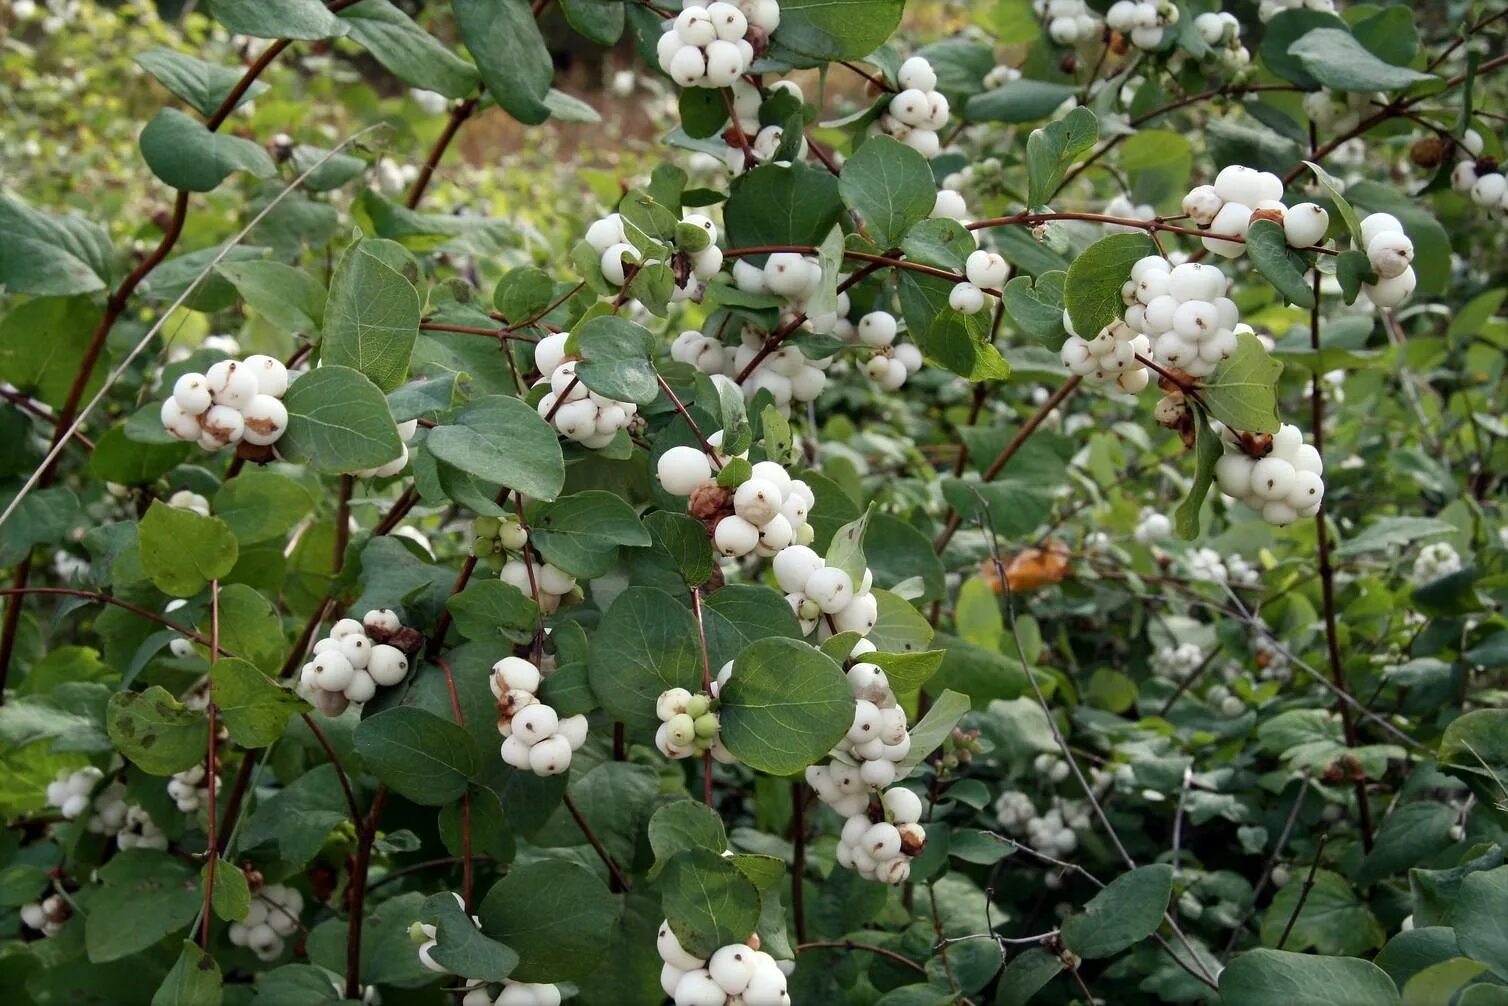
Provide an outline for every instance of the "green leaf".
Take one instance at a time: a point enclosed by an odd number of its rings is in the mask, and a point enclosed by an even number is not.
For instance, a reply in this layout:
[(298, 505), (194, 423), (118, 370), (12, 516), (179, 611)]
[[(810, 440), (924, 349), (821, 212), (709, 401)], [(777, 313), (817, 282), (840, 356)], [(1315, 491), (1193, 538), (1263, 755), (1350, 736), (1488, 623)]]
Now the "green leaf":
[(1068, 273), (1060, 271), (1050, 271), (1034, 278), (1029, 276), (1016, 276), (1008, 282), (1003, 292), (1005, 310), (1017, 327), (1030, 337), (1045, 341), (1055, 340), (1063, 336), (1062, 317), (1066, 305), (1065, 294)]
[(892, 247), (898, 244), (909, 228), (928, 217), (936, 197), (936, 186), (929, 163), (922, 154), (890, 137), (881, 135), (867, 140), (843, 166), (839, 181), (840, 193), (845, 204), (861, 216), (871, 236), (882, 247)]
[(310, 514), (314, 506), (314, 500), (305, 486), (286, 476), (265, 469), (251, 468), (223, 483), (213, 499), (213, 509), (216, 517), (231, 529), (240, 545), (249, 545), (271, 540), (281, 540), (298, 522)]
[(85, 943), (90, 962), (102, 963), (137, 954), (190, 923), (202, 904), (196, 868), (164, 852), (137, 848), (122, 851), (97, 871), (102, 885), (89, 901), (85, 927)]
[[(590, 685), (609, 715), (633, 728), (651, 727), (656, 723), (655, 701), (662, 692), (674, 686), (699, 690), (703, 672), (695, 620), (685, 605), (667, 593), (650, 587), (631, 587), (617, 596), (604, 614), (593, 637), (589, 660)], [(723, 726), (726, 743), (727, 722)]]
[(262, 260), (250, 260), (238, 262), (223, 261), (215, 267), (216, 271), (234, 286), (246, 304), (273, 325), (289, 333), (311, 335), (318, 332), (322, 323), (327, 295), (323, 285), (305, 271), (278, 262)]
[(1105, 327), (1121, 317), (1124, 306), (1120, 291), (1129, 278), (1132, 266), (1141, 258), (1156, 254), (1156, 247), (1147, 235), (1139, 233), (1110, 235), (1094, 243), (1072, 262), (1066, 274), (1064, 290), (1066, 306), (1075, 330), (1084, 339), (1092, 339)]
[(1456, 812), (1444, 804), (1423, 801), (1401, 805), (1386, 817), (1377, 832), (1373, 849), (1368, 853), (1354, 875), (1358, 885), (1368, 886), (1395, 874), (1399, 874), (1442, 851), (1452, 844), (1449, 832), (1456, 819)]
[(755, 640), (774, 637), (796, 640), (801, 636), (800, 628), (789, 605), (779, 593), (756, 584), (729, 584), (703, 596), (703, 620), (707, 638), (711, 667), (714, 673), (727, 661), (733, 659)]
[(704, 524), (685, 514), (678, 514), (656, 510), (645, 517), (644, 522), (653, 538), (655, 546), (668, 554), (688, 586), (700, 586), (710, 578), (715, 560)]
[(721, 739), (731, 753), (754, 769), (776, 775), (793, 775), (814, 763), (845, 735), (853, 720), (854, 700), (840, 666), (820, 651), (795, 639), (772, 638), (756, 640), (735, 658), (732, 676), (720, 694)]
[(972, 122), (1022, 123), (1036, 121), (1048, 116), (1078, 91), (1074, 85), (1020, 78), (993, 90), (971, 95), (962, 110), (965, 120)]
[(1251, 223), (1246, 240), (1246, 251), (1254, 267), (1288, 302), (1303, 308), (1312, 308), (1314, 304), (1313, 291), (1301, 267), (1302, 260), (1296, 253), (1290, 252), (1282, 226), (1273, 220), (1259, 219)]
[[(1359, 954), (1381, 946), (1385, 940), (1382, 927), (1346, 881), (1331, 871), (1321, 869), (1314, 872), (1314, 884), (1309, 889), (1284, 945), (1299, 950), (1313, 949), (1320, 953), (1339, 956)], [(1300, 895), (1308, 885), (1291, 884), (1277, 892), (1263, 916), (1260, 929), (1263, 943), (1275, 945), (1298, 907)]]
[(937, 267), (962, 272), (967, 258), (977, 247), (973, 236), (960, 222), (947, 218), (929, 218), (921, 221), (907, 231), (900, 246), (905, 257), (910, 260)]
[(701, 847), (679, 852), (666, 863), (659, 880), (662, 909), (672, 931), (683, 948), (694, 956), (708, 958), (719, 947), (744, 941), (758, 926), (761, 912), (760, 896), (754, 884), (728, 859), (718, 853)]
[(1316, 28), (1331, 28), (1346, 30), (1345, 23), (1333, 12), (1304, 9), (1289, 9), (1278, 12), (1265, 25), (1260, 48), (1261, 61), (1274, 73), (1306, 90), (1317, 90), (1321, 84), (1306, 71), (1301, 60), (1290, 52), (1291, 46), (1304, 35)]
[(1341, 286), (1344, 302), (1348, 305), (1354, 304), (1363, 284), (1376, 282), (1378, 277), (1371, 267), (1369, 259), (1365, 253), (1354, 248), (1340, 253), (1336, 258), (1336, 277)]
[[(245, 874), (240, 867), (222, 857), (216, 861), (211, 896), (211, 906), (216, 916), (227, 921), (242, 921), (249, 911), (250, 899), (249, 885)], [(208, 881), (209, 866), (207, 862), (201, 870), (201, 886)]]
[(687, 135), (694, 139), (707, 139), (717, 136), (730, 121), (721, 90), (711, 88), (689, 87), (680, 90), (678, 107), (681, 124)]
[(342, 255), (334, 274), (324, 312), (324, 337), (320, 347), (323, 365), (347, 366), (362, 373), (383, 391), (391, 391), (406, 380), (422, 311), (418, 294), (410, 280), (392, 266), (383, 246), (390, 243), (378, 240), (355, 243)]
[(81, 521), (81, 511), (78, 499), (70, 489), (57, 488), (33, 492), (22, 499), (18, 507), (4, 525), (0, 525), (0, 566), (18, 563), (38, 544), (61, 544), (65, 535)]
[[(103, 289), (111, 272), (115, 254), (105, 231), (77, 214), (54, 216), (35, 210), (8, 196), (0, 195), (0, 232), (7, 236), (0, 246), (0, 283), (9, 293), (39, 296), (64, 296), (94, 292)], [(86, 339), (86, 332), (73, 334), (76, 340)], [(0, 346), (5, 346), (11, 340), (0, 338)]]
[[(56, 752), (72, 751), (98, 753), (111, 750), (111, 739), (105, 732), (106, 707), (111, 697), (109, 687), (102, 682), (64, 681), (44, 694), (22, 695), (0, 707), (0, 739), (6, 747), (17, 749), (37, 741), (48, 740), (45, 749)], [(64, 650), (57, 650), (33, 667), (31, 673), (50, 676), (54, 673), (81, 669), (70, 658), (60, 662), (54, 658)]]
[(1402, 546), (1455, 533), (1458, 529), (1449, 522), (1435, 518), (1408, 516), (1381, 517), (1366, 526), (1359, 534), (1341, 544), (1337, 550), (1337, 556), (1347, 557), (1369, 553), (1387, 551), (1395, 547)]
[(1065, 947), (1084, 958), (1108, 957), (1127, 949), (1153, 934), (1161, 923), (1172, 889), (1173, 869), (1168, 864), (1155, 864), (1133, 869), (1115, 879), (1088, 902), (1082, 911), (1063, 920), (1061, 935)]
[(210, 674), (213, 699), (234, 741), (246, 747), (257, 748), (269, 746), (282, 736), (289, 718), (310, 708), (308, 704), (289, 689), (281, 686), (246, 661), (232, 658), (224, 658), (217, 661)]
[(1029, 191), (1028, 202), (1031, 207), (1043, 206), (1050, 200), (1061, 182), (1069, 166), (1092, 147), (1098, 138), (1098, 120), (1088, 108), (1080, 106), (1069, 112), (1064, 118), (1032, 131), (1027, 140), (1027, 158)]
[(265, 842), (275, 842), (281, 859), (292, 868), (302, 867), (320, 850), (331, 830), (347, 819), (347, 812), (335, 765), (326, 763), (317, 765), (256, 806), (238, 839), (238, 848), (251, 849)]
[(840, 570), (847, 574), (857, 588), (868, 568), (864, 550), (864, 541), (875, 507), (872, 502), (860, 517), (844, 525), (834, 534), (826, 551), (825, 560), (826, 565)]
[(322, 474), (343, 474), (380, 466), (398, 457), (403, 446), (382, 391), (360, 372), (343, 366), (322, 366), (300, 376), (290, 386), (284, 400), (289, 417), (287, 430), (278, 442), (278, 453), (287, 461), (307, 464)]
[(905, 0), (783, 0), (780, 6), (780, 23), (771, 38), (775, 43), (808, 57), (821, 60), (862, 59), (886, 42), (899, 24)]
[(191, 940), (184, 940), (181, 952), (176, 962), (152, 997), (151, 1006), (219, 1006), (223, 998), (223, 983), (219, 966), (214, 957)]
[(513, 489), (535, 499), (555, 499), (564, 483), (565, 473), (563, 458), (555, 429), (541, 418), (536, 410), (517, 398), (495, 395), (477, 399), (458, 412), (453, 423), (431, 429), (425, 445), (434, 456), (485, 481)]
[(1432, 75), (1385, 62), (1367, 50), (1350, 32), (1340, 28), (1316, 28), (1306, 33), (1289, 47), (1288, 51), (1317, 82), (1330, 89), (1355, 92), (1370, 92), (1398, 90), (1423, 81), (1438, 79)]
[(430, 950), (431, 957), (454, 974), (482, 981), (500, 981), (509, 976), (518, 964), (518, 956), (514, 951), (481, 933), (456, 898), (450, 892), (442, 892), (425, 899), (419, 920), (436, 926), (437, 945)]
[(1025, 1006), (1042, 988), (1062, 971), (1064, 966), (1059, 958), (1038, 947), (1033, 947), (1011, 960), (1002, 975), (998, 987), (994, 1006)]
[[(590, 41), (606, 46), (614, 45), (622, 35), (625, 24), (625, 5), (615, 0), (562, 0), (561, 8), (571, 26)], [(706, 91), (711, 89), (689, 88), (685, 91)]]
[(453, 99), (466, 97), (477, 87), (479, 76), (475, 68), (457, 56), (388, 0), (364, 0), (339, 12), (349, 29), (351, 38), (366, 49), (385, 67), (411, 86), (434, 91)]
[(142, 153), (153, 173), (162, 181), (175, 188), (192, 192), (207, 192), (213, 190), (231, 174), (237, 171), (245, 171), (260, 179), (276, 175), (276, 167), (269, 154), (255, 142), (231, 135), (211, 132), (205, 125), (174, 108), (163, 108), (142, 131), (139, 142)]
[(991, 341), (988, 315), (982, 311), (972, 315), (963, 315), (949, 307), (949, 297), (953, 284), (946, 279), (905, 271), (900, 278), (900, 302), (909, 333), (926, 358), (971, 381), (1005, 379), (1011, 370)]
[(897, 775), (901, 777), (920, 764), (944, 743), (971, 706), (970, 698), (960, 693), (945, 689), (939, 696), (935, 697), (924, 716), (910, 728), (911, 749), (907, 756), (897, 767)]
[[(729, 197), (724, 209), (724, 221), (730, 247), (744, 247), (769, 244), (818, 245), (838, 223), (843, 211), (838, 179), (823, 169), (798, 162), (790, 165), (764, 164), (735, 178), (730, 187)], [(782, 29), (785, 22), (782, 10)]]
[(1223, 1006), (1334, 1006), (1398, 1006), (1401, 1000), (1397, 989), (1383, 971), (1370, 962), (1356, 958), (1318, 956), (1266, 949), (1255, 949), (1239, 955), (1219, 975), (1219, 989)]
[(544, 122), (551, 113), (545, 102), (553, 77), (553, 63), (535, 18), (526, 0), (451, 0), (463, 43), (474, 58), (488, 93), (513, 118), (529, 126)]
[(1463, 880), (1457, 900), (1454, 921), (1457, 941), (1463, 954), (1486, 964), (1501, 979), (1508, 975), (1508, 919), (1503, 910), (1508, 901), (1508, 866), (1492, 870), (1472, 873)]
[(319, 40), (346, 34), (347, 26), (329, 12), (320, 0), (210, 0), (209, 13), (232, 33), (272, 39)]
[[(164, 47), (154, 47), (139, 54), (134, 61), (146, 70), (176, 96), (187, 102), (204, 117), (210, 118), (245, 76), (242, 68), (223, 67)], [(254, 81), (236, 100), (236, 108), (266, 91), (270, 85), (261, 81)]]
[(659, 393), (658, 381), (650, 357), (657, 340), (646, 328), (632, 321), (612, 315), (598, 315), (580, 326), (572, 335), (574, 346), (582, 358), (576, 365), (576, 374), (590, 390), (617, 400), (646, 405), (654, 401)]
[(442, 805), (456, 799), (465, 791), (467, 780), (481, 772), (481, 756), (472, 737), (464, 728), (425, 710), (409, 706), (396, 706), (362, 720), (353, 734), (354, 745), (369, 770), (396, 792), (413, 802), (425, 805)]
[(124, 423), (108, 429), (96, 442), (95, 449), (89, 456), (89, 472), (97, 478), (126, 485), (145, 485), (184, 461), (191, 450), (191, 445), (185, 443), (143, 444), (129, 438)]
[(1257, 337), (1249, 332), (1237, 336), (1237, 348), (1230, 358), (1223, 361), (1205, 381), (1199, 395), (1212, 416), (1236, 431), (1259, 433), (1275, 433), (1280, 425), (1277, 406), (1276, 385), (1283, 368), (1281, 363), (1270, 356)]
[[(0, 319), (0, 378), (54, 407), (60, 407), (67, 398), (80, 361), (100, 319), (100, 311), (84, 297), (60, 298), (46, 297), (19, 304)], [(102, 367), (98, 367), (83, 392), (87, 397), (97, 391), (103, 379)], [(10, 286), (6, 292), (16, 294), (29, 292), (22, 286)], [(7, 278), (4, 259), (0, 257), (0, 281)], [(8, 234), (0, 249), (11, 243), (12, 239)]]
[(445, 603), (453, 616), (456, 629), (465, 638), (481, 642), (521, 643), (532, 638), (538, 623), (538, 610), (533, 598), (516, 587), (497, 579), (473, 580), (463, 591), (449, 597)]
[(237, 541), (229, 526), (220, 520), (154, 501), (139, 525), (139, 553), (143, 570), (158, 589), (171, 596), (190, 597), (203, 590), (209, 581), (225, 577), (235, 565), (238, 553)]
[(648, 824), (648, 839), (656, 860), (648, 875), (652, 879), (659, 875), (667, 862), (678, 853), (693, 848), (704, 849), (720, 856), (728, 849), (727, 837), (722, 820), (716, 811), (695, 800), (683, 799), (666, 804), (655, 811)]
[(161, 686), (154, 685), (141, 692), (122, 691), (112, 695), (106, 713), (106, 728), (111, 741), (126, 758), (148, 774), (164, 776), (182, 771), (203, 760), (206, 754), (208, 738), (208, 720), (203, 712), (186, 708)]
[(531, 541), (544, 560), (581, 579), (591, 579), (605, 575), (617, 561), (620, 546), (647, 547), (652, 543), (650, 537), (633, 508), (617, 494), (600, 490), (591, 490), (561, 498), (540, 508), (530, 519)]
[(518, 953), (519, 963), (510, 976), (515, 981), (534, 982), (576, 981), (593, 972), (600, 964), (600, 956), (619, 920), (621, 908), (618, 900), (595, 874), (583, 866), (563, 860), (540, 860), (516, 866), (486, 894), (478, 910), (483, 932)]

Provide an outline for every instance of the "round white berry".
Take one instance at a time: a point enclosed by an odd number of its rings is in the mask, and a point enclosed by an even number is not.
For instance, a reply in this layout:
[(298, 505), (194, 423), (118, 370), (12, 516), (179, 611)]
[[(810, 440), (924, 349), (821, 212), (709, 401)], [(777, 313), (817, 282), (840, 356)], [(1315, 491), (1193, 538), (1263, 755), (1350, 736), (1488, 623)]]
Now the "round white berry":
[(377, 684), (383, 686), (392, 686), (402, 681), (408, 670), (408, 659), (401, 649), (385, 644), (378, 644), (373, 646), (367, 670)]
[(257, 393), (280, 399), (286, 392), (289, 382), (287, 369), (282, 362), (273, 357), (261, 353), (246, 357), (241, 366), (253, 375), (257, 384)]
[(969, 282), (965, 281), (957, 284), (951, 289), (949, 296), (949, 304), (952, 309), (966, 315), (971, 315), (979, 312), (984, 307), (985, 299), (983, 291)]
[(745, 519), (734, 514), (721, 518), (714, 531), (714, 544), (720, 554), (730, 557), (741, 557), (753, 551), (759, 542), (759, 529)]
[(711, 479), (711, 466), (706, 456), (701, 450), (686, 446), (675, 446), (666, 451), (657, 462), (657, 475), (662, 488), (674, 495), (688, 495)]

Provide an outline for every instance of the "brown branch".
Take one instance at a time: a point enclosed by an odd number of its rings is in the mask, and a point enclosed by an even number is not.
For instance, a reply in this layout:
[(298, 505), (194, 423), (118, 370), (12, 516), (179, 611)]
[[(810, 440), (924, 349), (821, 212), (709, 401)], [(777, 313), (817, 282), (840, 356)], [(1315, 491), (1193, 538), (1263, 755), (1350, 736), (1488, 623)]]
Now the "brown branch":
[(633, 888), (618, 865), (591, 828), (567, 790), (562, 797), (564, 805), (598, 856), (607, 868), (618, 890), (632, 892)]
[(1285, 944), (1300, 914), (1313, 886), (1316, 873), (1324, 851), (1325, 845), (1328, 839), (1328, 832), (1321, 832), (1319, 837), (1315, 855), (1293, 910), (1274, 949), (1281, 950)]
[(861, 943), (850, 940), (820, 940), (800, 943), (793, 949), (799, 955), (803, 950), (822, 949), (832, 949), (867, 952), (885, 958), (921, 974), (926, 974), (925, 967), (899, 953), (876, 945)]
[[(206, 709), (208, 722), (205, 767), (207, 789), (207, 827), (205, 880), (201, 918), (200, 945), (205, 951), (209, 950), (212, 912), (212, 901), (219, 847), (216, 830), (218, 817), (216, 803), (218, 784), (216, 765), (217, 723), (217, 707), (212, 698)], [(210, 582), (211, 606), (211, 642), (209, 655), (211, 683), (219, 648), (220, 629), (219, 596), (219, 583), (217, 579)]]
[(441, 160), (465, 121), (476, 111), (480, 98), (470, 97), (457, 103), (452, 108), (445, 126), (426, 159), (407, 195), (405, 206), (411, 210), (418, 206)]
[(329, 759), (336, 771), (353, 825), (360, 827), (361, 815), (353, 786), (328, 737), (311, 714), (305, 713), (302, 718)]
[(656, 378), (661, 389), (670, 400), (675, 410), (686, 423), (697, 440), (715, 470), (722, 467), (717, 450), (711, 445), (674, 391), (657, 371)]
[[(702, 663), (702, 690), (710, 694), (712, 683), (709, 653), (707, 645), (701, 600), (701, 592), (699, 587), (692, 587), (690, 592), (693, 612), (696, 623)], [(709, 749), (703, 753), (703, 788), (704, 802), (709, 808), (713, 806), (713, 779), (712, 756)]]
[[(805, 323), (808, 318), (803, 310), (770, 336), (745, 366), (734, 378), (735, 382), (740, 384), (750, 376), (768, 356), (778, 350), (785, 340)], [(837, 286), (836, 292), (841, 294), (879, 270), (885, 264), (879, 263), (871, 263), (856, 271)]]
[[(171, 621), (164, 616), (113, 596), (99, 592), (71, 588), (49, 587), (13, 587), (0, 589), (0, 596), (49, 595), (76, 597), (117, 606), (171, 629), (200, 644), (209, 647), (213, 645), (211, 640), (190, 627), (186, 627)], [(220, 647), (219, 654), (229, 657), (235, 656)]]
[(798, 779), (791, 784), (792, 814), (792, 838), (793, 848), (791, 905), (794, 922), (794, 929), (798, 943), (804, 943), (806, 935), (803, 883), (806, 859), (806, 789), (802, 780)]
[(345, 996), (349, 999), (361, 1000), (360, 982), (361, 940), (364, 920), (363, 915), (372, 851), (380, 818), (388, 793), (387, 787), (380, 787), (374, 796), (370, 811), (364, 821), (358, 820), (359, 837), (358, 846), (349, 882), (350, 896), (345, 976)]
[[(461, 846), (463, 902), (467, 913), (472, 912), (474, 896), (470, 793), (468, 785), (461, 798)], [(433, 658), (444, 674), (454, 719), (457, 726), (464, 728), (465, 724), (463, 712), (452, 668), (444, 658), (437, 655)], [(463, 581), (458, 584), (457, 591), (464, 585)], [(471, 567), (475, 565), (474, 556), (471, 560)]]

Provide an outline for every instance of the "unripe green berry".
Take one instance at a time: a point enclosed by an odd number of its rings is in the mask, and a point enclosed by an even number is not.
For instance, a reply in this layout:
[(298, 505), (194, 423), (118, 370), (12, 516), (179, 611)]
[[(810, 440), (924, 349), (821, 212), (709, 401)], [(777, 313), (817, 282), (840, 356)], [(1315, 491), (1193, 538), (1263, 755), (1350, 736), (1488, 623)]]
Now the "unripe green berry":
[(481, 516), (474, 519), (473, 526), (473, 534), (479, 538), (494, 538), (498, 536), (501, 525), (501, 521), (497, 517)]
[(719, 727), (719, 720), (717, 715), (709, 712), (695, 718), (694, 729), (697, 737), (707, 739), (713, 738), (717, 734)]
[(429, 937), (425, 932), (421, 923), (416, 921), (412, 923), (408, 930), (408, 935), (411, 941), (417, 944), (428, 942)]
[(696, 727), (695, 720), (689, 714), (678, 714), (668, 721), (667, 730), (667, 736), (671, 743), (679, 747), (689, 746), (693, 741), (696, 735)]
[(695, 694), (688, 703), (686, 712), (695, 720), (698, 720), (709, 711), (710, 703), (708, 696), (704, 694)]
[(521, 550), (527, 542), (528, 538), (527, 532), (516, 519), (510, 519), (502, 522), (498, 536), (503, 549), (511, 551)]
[(801, 604), (799, 610), (799, 617), (808, 620), (814, 620), (820, 617), (822, 612), (820, 607), (816, 601), (809, 599), (805, 599)]
[(478, 558), (484, 558), (492, 555), (496, 552), (497, 540), (492, 537), (478, 537), (473, 540), (470, 549), (471, 554)]

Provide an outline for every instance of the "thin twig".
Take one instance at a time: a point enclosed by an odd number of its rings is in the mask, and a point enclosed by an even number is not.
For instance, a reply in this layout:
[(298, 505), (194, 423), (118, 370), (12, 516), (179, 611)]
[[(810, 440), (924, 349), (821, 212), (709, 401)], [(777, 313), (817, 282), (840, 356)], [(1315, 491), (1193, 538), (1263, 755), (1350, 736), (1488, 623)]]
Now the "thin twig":
[(1300, 914), (1314, 884), (1314, 879), (1328, 839), (1328, 832), (1320, 832), (1315, 855), (1292, 912), (1286, 923), (1275, 949), (1281, 950), (1285, 944)]
[(618, 889), (627, 892), (632, 892), (633, 888), (619, 866), (594, 832), (577, 807), (568, 790), (562, 797), (563, 803), (597, 855), (606, 866)]

